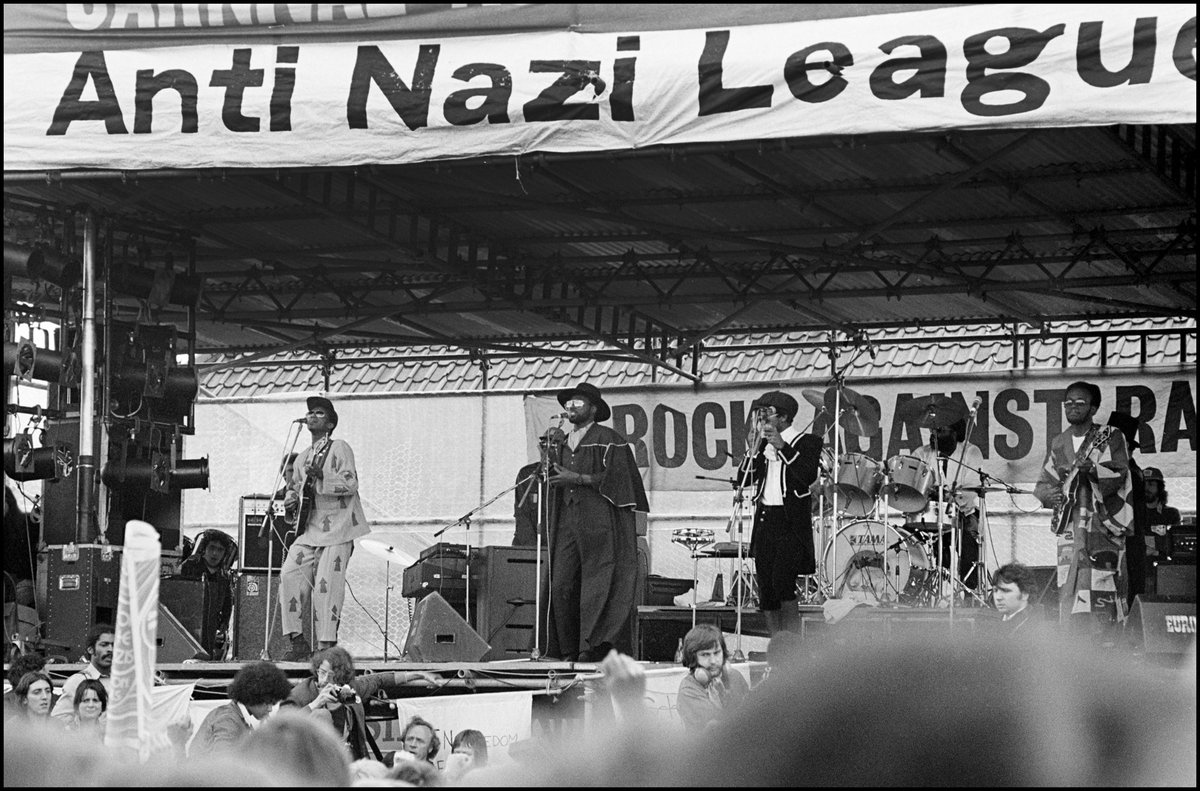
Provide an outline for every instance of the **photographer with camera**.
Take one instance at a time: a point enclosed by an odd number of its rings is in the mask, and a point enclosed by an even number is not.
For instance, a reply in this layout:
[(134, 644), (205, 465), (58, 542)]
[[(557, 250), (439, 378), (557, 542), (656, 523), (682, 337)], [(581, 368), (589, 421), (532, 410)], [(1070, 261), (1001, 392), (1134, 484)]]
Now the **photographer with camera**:
[(353, 659), (344, 648), (336, 646), (315, 651), (310, 660), (313, 676), (300, 682), (293, 689), (288, 700), (329, 723), (349, 747), (353, 759), (372, 758), (383, 760), (379, 750), (366, 726), (364, 702), (375, 696), (379, 691), (401, 686), (418, 678), (436, 686), (439, 678), (426, 671), (401, 671), (356, 675)]

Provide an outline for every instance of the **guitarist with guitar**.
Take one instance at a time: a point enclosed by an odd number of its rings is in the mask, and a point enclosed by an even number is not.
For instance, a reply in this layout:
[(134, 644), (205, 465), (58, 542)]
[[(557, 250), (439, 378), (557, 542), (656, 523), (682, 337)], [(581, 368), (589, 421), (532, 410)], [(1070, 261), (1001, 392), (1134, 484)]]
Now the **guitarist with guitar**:
[(1081, 381), (1068, 386), (1063, 404), (1068, 428), (1052, 440), (1034, 493), (1044, 506), (1055, 509), (1050, 529), (1058, 536), (1057, 580), (1059, 589), (1060, 622), (1103, 643), (1115, 642), (1115, 628), (1125, 615), (1126, 556), (1125, 537), (1133, 533), (1133, 515), (1128, 450), (1122, 433), (1111, 426), (1100, 426), (1093, 421), (1102, 400), (1099, 386)]
[(335, 646), (343, 608), (347, 568), (354, 546), (353, 541), (370, 533), (358, 492), (358, 480), (353, 451), (345, 441), (333, 439), (331, 435), (338, 423), (338, 415), (328, 398), (314, 396), (307, 399), (306, 425), (312, 437), (312, 445), (297, 455), (284, 500), (286, 516), (296, 537), (289, 549), (281, 569), (279, 599), (282, 630), (292, 643), (283, 661), (307, 661), (312, 650), (303, 633), (304, 614), (311, 609), (314, 636), (319, 648)]

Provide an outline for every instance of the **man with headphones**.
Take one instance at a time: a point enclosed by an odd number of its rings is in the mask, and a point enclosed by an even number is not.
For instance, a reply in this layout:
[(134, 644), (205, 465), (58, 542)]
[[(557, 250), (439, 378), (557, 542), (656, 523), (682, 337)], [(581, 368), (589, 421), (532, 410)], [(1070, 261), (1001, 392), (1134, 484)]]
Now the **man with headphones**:
[(701, 734), (745, 700), (750, 691), (748, 682), (743, 675), (728, 665), (728, 652), (722, 632), (714, 624), (701, 624), (692, 628), (683, 639), (682, 663), (690, 672), (681, 680), (677, 697), (677, 708), (686, 732), (690, 734)]

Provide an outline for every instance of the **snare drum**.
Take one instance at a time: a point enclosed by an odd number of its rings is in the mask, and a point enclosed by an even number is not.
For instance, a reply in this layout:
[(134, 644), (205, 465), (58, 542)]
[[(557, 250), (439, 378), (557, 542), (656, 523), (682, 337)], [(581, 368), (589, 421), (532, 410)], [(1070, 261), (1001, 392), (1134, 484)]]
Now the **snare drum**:
[(672, 542), (686, 547), (690, 550), (694, 551), (699, 548), (714, 543), (714, 531), (710, 529), (686, 528), (672, 530)]
[(882, 493), (888, 497), (889, 505), (904, 513), (916, 513), (924, 510), (929, 501), (928, 493), (933, 483), (933, 470), (919, 457), (908, 455), (897, 455), (890, 458), (886, 464), (890, 480), (883, 488)]
[(851, 516), (866, 516), (874, 510), (875, 498), (882, 482), (882, 465), (876, 460), (862, 453), (847, 453), (841, 456), (838, 467), (838, 507), (841, 513)]
[(923, 581), (931, 569), (927, 555), (920, 541), (903, 528), (891, 527), (875, 520), (860, 520), (843, 527), (826, 546), (822, 558), (822, 566), (833, 591), (833, 597), (874, 604), (884, 601), (907, 603), (905, 597), (910, 596), (910, 580), (917, 585)]

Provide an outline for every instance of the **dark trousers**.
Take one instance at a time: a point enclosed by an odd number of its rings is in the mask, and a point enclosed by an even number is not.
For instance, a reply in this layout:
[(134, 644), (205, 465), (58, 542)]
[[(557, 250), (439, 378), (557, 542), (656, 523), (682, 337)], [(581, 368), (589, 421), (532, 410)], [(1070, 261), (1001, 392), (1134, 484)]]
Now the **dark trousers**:
[(811, 527), (803, 528), (788, 524), (784, 507), (758, 505), (755, 513), (752, 552), (759, 589), (760, 609), (764, 611), (779, 610), (783, 602), (796, 600), (796, 580), (799, 575), (815, 573), (815, 553)]

